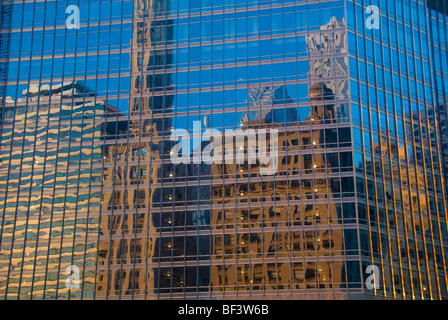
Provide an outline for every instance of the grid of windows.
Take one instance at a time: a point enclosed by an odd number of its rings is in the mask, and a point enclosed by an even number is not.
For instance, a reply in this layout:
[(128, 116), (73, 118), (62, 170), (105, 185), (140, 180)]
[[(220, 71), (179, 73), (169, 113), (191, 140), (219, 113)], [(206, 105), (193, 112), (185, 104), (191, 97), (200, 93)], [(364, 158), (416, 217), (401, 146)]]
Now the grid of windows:
[(350, 65), (351, 91), (357, 191), (362, 261), (364, 268), (373, 264), (381, 268), (380, 289), (374, 294), (395, 298), (434, 299), (447, 298), (446, 275), (447, 259), (446, 190), (446, 120), (447, 96), (444, 90), (447, 86), (447, 75), (442, 66), (447, 64), (446, 46), (447, 18), (441, 9), (448, 2), (438, 1), (440, 9), (425, 6), (425, 1), (372, 1), (380, 7), (381, 29), (365, 29), (365, 3), (361, 1), (347, 1), (347, 7)]
[[(66, 27), (68, 3), (60, 1), (13, 1), (1, 2), (0, 61), (1, 112), (0, 135), (0, 299), (54, 299), (58, 298), (107, 299), (229, 298), (296, 297), (345, 298), (368, 294), (399, 298), (446, 298), (446, 167), (448, 159), (446, 106), (447, 20), (443, 6), (422, 1), (368, 1), (381, 7), (381, 29), (370, 31), (365, 27), (365, 5), (362, 1), (222, 0), (78, 0), (80, 29)], [(198, 122), (204, 130), (277, 130), (279, 136), (269, 135), (267, 145), (278, 144), (277, 170), (273, 175), (262, 175), (262, 162), (173, 163), (172, 156), (176, 147), (170, 136), (178, 129), (196, 135)], [(363, 284), (366, 267), (373, 264), (381, 268), (380, 290), (369, 291)], [(79, 270), (80, 288), (68, 287), (69, 265)], [(192, 155), (211, 144), (204, 140), (189, 148)], [(240, 148), (248, 147), (249, 138)]]

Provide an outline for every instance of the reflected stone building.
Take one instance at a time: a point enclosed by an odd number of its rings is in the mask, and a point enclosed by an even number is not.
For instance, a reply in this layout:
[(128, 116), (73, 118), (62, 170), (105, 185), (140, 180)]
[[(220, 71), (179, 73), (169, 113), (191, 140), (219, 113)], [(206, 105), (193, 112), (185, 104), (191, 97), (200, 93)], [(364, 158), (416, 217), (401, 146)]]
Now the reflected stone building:
[(161, 184), (162, 180), (169, 175), (163, 163), (169, 153), (169, 147), (164, 138), (171, 129), (171, 119), (162, 117), (166, 113), (172, 112), (173, 95), (163, 94), (152, 88), (156, 86), (164, 86), (167, 91), (172, 84), (171, 75), (161, 72), (148, 72), (149, 69), (161, 70), (172, 63), (172, 55), (164, 51), (153, 51), (148, 49), (161, 43), (165, 43), (173, 38), (172, 21), (153, 21), (153, 14), (158, 11), (165, 12), (170, 4), (157, 1), (135, 1), (135, 10), (132, 34), (132, 43), (133, 53), (131, 69), (135, 75), (131, 79), (131, 96), (129, 117), (118, 117), (118, 122), (108, 124), (120, 128), (119, 135), (106, 141), (103, 174), (103, 184), (100, 234), (99, 239), (98, 270), (95, 295), (99, 298), (111, 298), (129, 295), (138, 297), (157, 298), (157, 289), (161, 284), (159, 270), (159, 263), (162, 256), (167, 255), (166, 248), (160, 247), (163, 242), (161, 235), (165, 221), (161, 221), (164, 193)]

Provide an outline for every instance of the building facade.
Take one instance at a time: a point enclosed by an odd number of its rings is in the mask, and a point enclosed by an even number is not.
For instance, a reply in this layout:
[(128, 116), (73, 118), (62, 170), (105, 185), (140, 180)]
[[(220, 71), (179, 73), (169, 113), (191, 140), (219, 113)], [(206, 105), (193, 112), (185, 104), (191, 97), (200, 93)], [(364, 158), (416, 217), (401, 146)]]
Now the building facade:
[(448, 129), (447, 124), (448, 80), (448, 1), (336, 0), (186, 1), (182, 0), (26, 1), (9, 0), (0, 3), (0, 299), (447, 299), (448, 253), (447, 220)]

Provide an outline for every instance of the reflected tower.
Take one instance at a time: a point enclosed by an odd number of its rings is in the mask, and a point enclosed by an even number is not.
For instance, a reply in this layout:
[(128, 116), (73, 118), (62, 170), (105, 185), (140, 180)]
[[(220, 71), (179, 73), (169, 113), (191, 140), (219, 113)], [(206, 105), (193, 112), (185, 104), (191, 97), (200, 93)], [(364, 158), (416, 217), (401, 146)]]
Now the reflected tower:
[(157, 297), (160, 286), (167, 286), (161, 279), (159, 264), (168, 253), (162, 237), (163, 227), (171, 225), (164, 217), (162, 199), (172, 197), (170, 189), (162, 187), (164, 177), (169, 176), (169, 169), (164, 163), (169, 156), (170, 145), (169, 136), (172, 126), (170, 118), (165, 116), (173, 111), (172, 79), (168, 70), (173, 64), (172, 51), (157, 49), (173, 40), (173, 31), (172, 20), (159, 19), (170, 9), (168, 1), (139, 0), (134, 2), (134, 19), (132, 32), (131, 93), (129, 118), (119, 117), (109, 124), (119, 129), (118, 134), (105, 142), (104, 182), (102, 197), (101, 226), (100, 230), (96, 295), (111, 299), (124, 296), (153, 299)]
[[(105, 125), (107, 116), (116, 112), (115, 108), (96, 98), (94, 93), (82, 83), (68, 83), (53, 85), (32, 85), (23, 91), (24, 97), (16, 100), (7, 99), (2, 111), (0, 158), (0, 186), (2, 216), (0, 254), (0, 292), (10, 298), (29, 299), (33, 297), (42, 299), (93, 298), (99, 219), (98, 213), (101, 203), (103, 141), (105, 136), (115, 134)], [(83, 280), (83, 290), (71, 291), (66, 287), (66, 267), (76, 265)]]

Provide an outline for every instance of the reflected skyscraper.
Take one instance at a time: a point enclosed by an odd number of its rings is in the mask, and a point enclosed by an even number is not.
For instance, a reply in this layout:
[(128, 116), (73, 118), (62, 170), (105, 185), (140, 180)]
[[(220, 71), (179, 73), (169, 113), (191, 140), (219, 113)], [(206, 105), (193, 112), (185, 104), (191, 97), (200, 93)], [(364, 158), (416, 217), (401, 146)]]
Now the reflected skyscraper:
[[(0, 257), (2, 262), (0, 290), (11, 297), (29, 299), (34, 296), (48, 299), (69, 298), (69, 291), (65, 284), (66, 268), (71, 265), (78, 266), (86, 287), (85, 298), (92, 298), (95, 282), (99, 217), (97, 213), (101, 205), (102, 167), (103, 144), (105, 136), (117, 134), (105, 125), (107, 116), (116, 113), (115, 108), (96, 98), (94, 93), (81, 82), (53, 85), (31, 86), (23, 91), (23, 98), (8, 99), (3, 107), (0, 156), (2, 220)], [(73, 293), (72, 297), (81, 298), (81, 292)]]
[[(79, 2), (80, 29), (66, 28), (66, 2), (47, 1), (1, 3), (0, 67), (0, 299), (358, 299), (381, 298), (410, 299), (447, 299), (447, 129), (447, 1), (380, 1), (379, 29), (372, 28), (363, 0), (315, 0), (210, 1), (138, 0)], [(249, 163), (252, 153), (273, 152), (276, 146), (275, 171), (266, 174), (262, 156)], [(173, 159), (178, 155), (179, 132), (191, 139), (180, 149), (190, 160), (177, 165)], [(250, 133), (267, 132), (265, 144), (252, 149)], [(203, 150), (212, 150), (213, 161), (196, 161)], [(222, 155), (216, 147), (218, 132), (226, 142)], [(228, 136), (234, 131), (244, 135), (241, 145)], [(233, 153), (245, 156), (242, 162), (226, 156)], [(369, 287), (373, 269), (377, 282)]]

